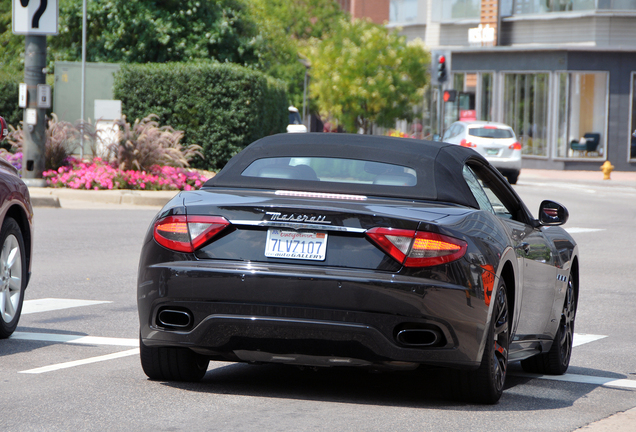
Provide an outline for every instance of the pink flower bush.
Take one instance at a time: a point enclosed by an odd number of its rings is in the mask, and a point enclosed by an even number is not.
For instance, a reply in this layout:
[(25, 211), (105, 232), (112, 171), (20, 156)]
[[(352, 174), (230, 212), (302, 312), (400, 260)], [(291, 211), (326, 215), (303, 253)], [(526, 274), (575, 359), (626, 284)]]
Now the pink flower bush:
[(4, 157), (7, 161), (13, 165), (19, 172), (21, 175), (22, 165), (23, 153), (21, 152), (11, 153), (3, 149), (0, 153), (0, 156)]
[(65, 187), (75, 189), (99, 190), (106, 189), (165, 190), (191, 190), (198, 189), (207, 179), (197, 172), (192, 172), (182, 168), (153, 165), (149, 172), (144, 171), (124, 170), (114, 167), (96, 157), (90, 162), (80, 162), (73, 159), (68, 166), (61, 167), (57, 170), (51, 170), (43, 172), (43, 177), (51, 187)]

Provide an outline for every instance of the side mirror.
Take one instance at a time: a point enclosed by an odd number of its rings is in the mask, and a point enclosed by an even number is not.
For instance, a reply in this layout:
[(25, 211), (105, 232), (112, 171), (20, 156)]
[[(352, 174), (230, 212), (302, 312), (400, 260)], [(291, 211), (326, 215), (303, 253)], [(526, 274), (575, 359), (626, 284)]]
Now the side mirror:
[(547, 226), (555, 226), (562, 225), (566, 223), (569, 217), (569, 213), (565, 207), (560, 204), (553, 201), (548, 200), (544, 200), (540, 205), (539, 209), (538, 218), (540, 225)]

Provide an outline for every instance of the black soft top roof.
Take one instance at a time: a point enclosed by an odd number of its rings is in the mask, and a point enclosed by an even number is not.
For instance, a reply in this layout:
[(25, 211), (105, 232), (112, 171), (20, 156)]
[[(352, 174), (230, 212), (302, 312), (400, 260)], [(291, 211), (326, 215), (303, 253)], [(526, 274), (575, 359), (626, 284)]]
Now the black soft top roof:
[[(289, 133), (265, 137), (253, 143), (231, 159), (217, 175), (206, 182), (202, 187), (235, 187), (280, 190), (295, 190), (317, 192), (352, 194), (450, 202), (471, 207), (478, 208), (478, 205), (463, 177), (462, 171), (466, 161), (488, 164), (484, 158), (472, 150), (460, 146), (437, 142), (379, 136), (327, 133)], [(240, 175), (255, 160), (274, 157), (332, 157), (389, 163), (415, 169), (417, 177), (417, 184), (409, 187), (399, 186), (357, 184), (250, 177)]]

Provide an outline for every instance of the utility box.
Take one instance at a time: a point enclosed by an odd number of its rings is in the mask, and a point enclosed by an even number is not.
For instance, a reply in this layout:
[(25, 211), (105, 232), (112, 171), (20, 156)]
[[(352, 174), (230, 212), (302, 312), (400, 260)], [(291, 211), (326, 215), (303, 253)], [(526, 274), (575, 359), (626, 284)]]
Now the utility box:
[[(55, 65), (55, 87), (53, 105), (53, 112), (57, 115), (59, 120), (67, 121), (73, 123), (81, 118), (81, 87), (82, 67), (81, 62), (73, 62), (57, 61)], [(86, 63), (85, 110), (85, 120), (90, 119), (95, 124), (95, 100), (113, 100), (114, 75), (120, 68), (120, 64), (110, 63)]]

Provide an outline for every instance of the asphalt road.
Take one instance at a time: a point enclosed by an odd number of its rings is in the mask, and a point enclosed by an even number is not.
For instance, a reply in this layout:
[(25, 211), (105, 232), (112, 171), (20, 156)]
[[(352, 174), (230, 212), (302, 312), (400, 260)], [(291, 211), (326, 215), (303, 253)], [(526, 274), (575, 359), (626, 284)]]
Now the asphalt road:
[(15, 338), (0, 341), (0, 427), (3, 431), (60, 430), (167, 430), (262, 430), (503, 431), (570, 431), (636, 406), (636, 325), (633, 313), (634, 269), (633, 253), (636, 242), (636, 189), (557, 182), (522, 181), (516, 188), (534, 213), (543, 197), (557, 200), (570, 209), (569, 228), (579, 244), (581, 255), (581, 291), (576, 327), (578, 341), (567, 376), (570, 382), (524, 376), (517, 365), (512, 365), (505, 393), (498, 406), (476, 406), (447, 399), (443, 380), (435, 373), (374, 373), (344, 369), (302, 370), (280, 366), (259, 366), (213, 362), (201, 384), (179, 384), (148, 381), (141, 369), (135, 345), (138, 333), (135, 292), (138, 257), (145, 232), (156, 208), (72, 205), (62, 209), (36, 208), (36, 240), (32, 279), (26, 295), (27, 303)]

